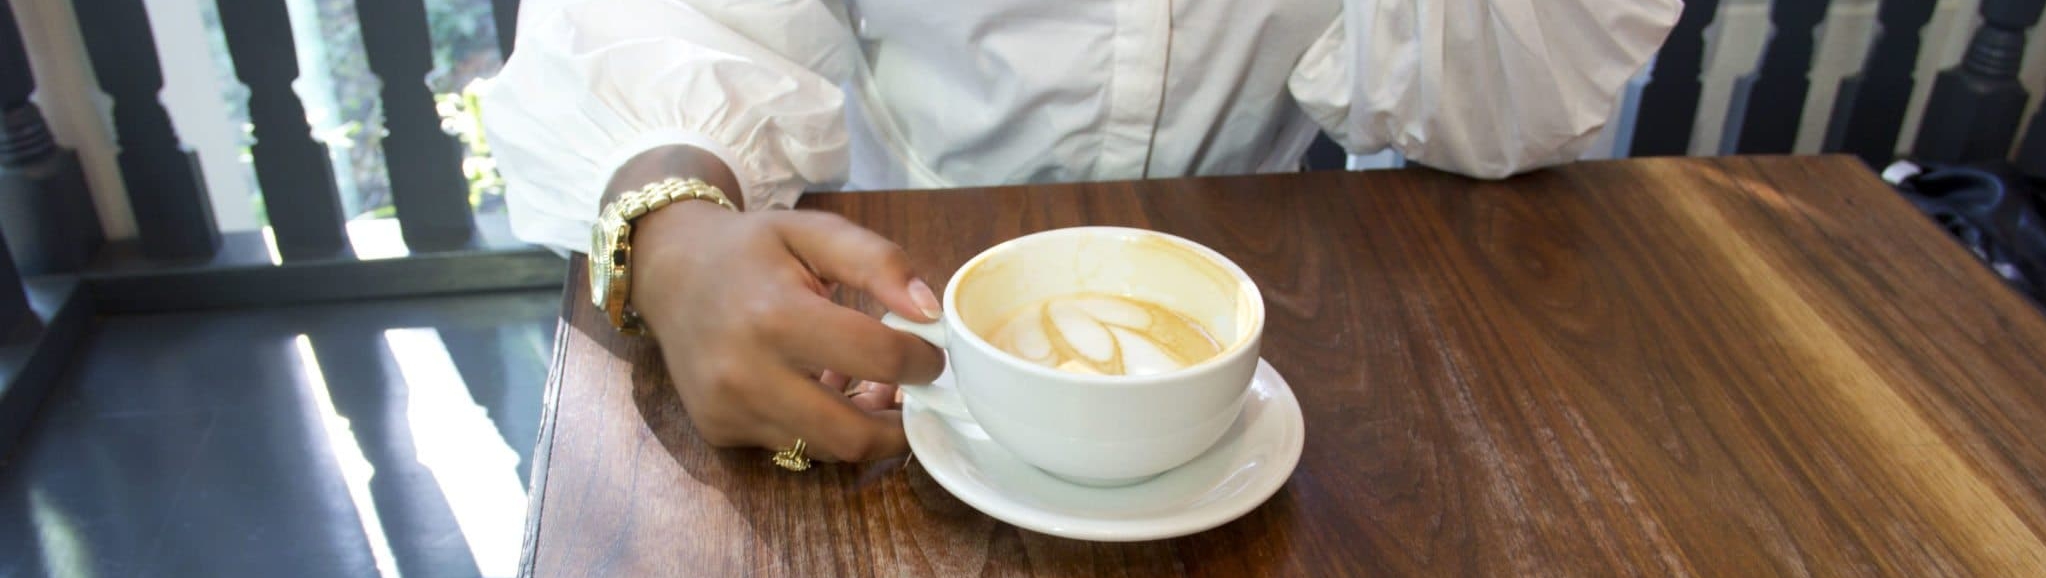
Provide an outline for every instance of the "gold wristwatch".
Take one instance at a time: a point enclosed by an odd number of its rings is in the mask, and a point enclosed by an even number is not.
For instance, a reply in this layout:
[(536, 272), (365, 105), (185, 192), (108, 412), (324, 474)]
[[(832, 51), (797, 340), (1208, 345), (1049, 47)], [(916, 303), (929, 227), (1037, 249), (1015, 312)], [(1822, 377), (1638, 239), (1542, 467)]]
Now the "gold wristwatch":
[(632, 234), (634, 221), (658, 209), (680, 201), (699, 200), (712, 202), (735, 211), (740, 210), (721, 190), (698, 179), (668, 178), (623, 194), (602, 209), (593, 230), (593, 241), (589, 256), (589, 269), (592, 300), (596, 306), (607, 314), (612, 324), (622, 332), (631, 335), (640, 335), (645, 328), (640, 316), (630, 308)]

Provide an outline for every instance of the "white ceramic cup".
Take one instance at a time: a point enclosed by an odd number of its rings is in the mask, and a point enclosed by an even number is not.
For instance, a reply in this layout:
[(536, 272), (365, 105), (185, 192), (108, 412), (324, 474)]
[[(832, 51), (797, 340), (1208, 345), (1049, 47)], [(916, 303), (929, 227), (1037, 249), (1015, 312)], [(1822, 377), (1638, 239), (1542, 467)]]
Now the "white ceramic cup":
[[(1260, 291), (1240, 267), (1213, 250), (1182, 238), (1146, 230), (1115, 227), (1080, 227), (1041, 232), (1004, 242), (970, 259), (952, 279), (943, 296), (944, 315), (937, 323), (919, 324), (891, 314), (883, 318), (887, 325), (913, 334), (945, 350), (957, 390), (912, 384), (901, 389), (920, 403), (954, 419), (969, 419), (1021, 460), (1067, 481), (1090, 486), (1118, 486), (1139, 482), (1193, 460), (1217, 442), (1237, 418), (1256, 365), (1265, 314)], [(1140, 298), (1172, 309), (1204, 323), (1221, 349), (1218, 355), (1176, 371), (1140, 376), (1103, 376), (1068, 372), (1036, 364), (996, 348), (973, 328), (985, 328), (1021, 308), (1044, 299), (1083, 291)]]

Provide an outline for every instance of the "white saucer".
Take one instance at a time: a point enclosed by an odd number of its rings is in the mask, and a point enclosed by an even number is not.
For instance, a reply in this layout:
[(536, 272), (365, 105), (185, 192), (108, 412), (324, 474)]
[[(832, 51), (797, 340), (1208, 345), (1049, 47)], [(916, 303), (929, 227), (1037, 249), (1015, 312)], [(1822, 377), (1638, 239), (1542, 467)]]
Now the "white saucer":
[[(1056, 536), (1095, 541), (1133, 541), (1169, 538), (1201, 532), (1232, 521), (1260, 505), (1282, 487), (1297, 465), (1304, 443), (1304, 423), (1298, 401), (1282, 376), (1261, 358), (1240, 418), (1213, 448), (1188, 463), (1142, 483), (1118, 488), (1090, 488), (1066, 482), (1024, 463), (990, 439), (978, 425), (965, 421), (950, 421), (912, 397), (905, 399), (903, 421), (909, 444), (921, 465), (943, 488), (979, 511), (1020, 527)], [(934, 387), (952, 387), (949, 370)]]

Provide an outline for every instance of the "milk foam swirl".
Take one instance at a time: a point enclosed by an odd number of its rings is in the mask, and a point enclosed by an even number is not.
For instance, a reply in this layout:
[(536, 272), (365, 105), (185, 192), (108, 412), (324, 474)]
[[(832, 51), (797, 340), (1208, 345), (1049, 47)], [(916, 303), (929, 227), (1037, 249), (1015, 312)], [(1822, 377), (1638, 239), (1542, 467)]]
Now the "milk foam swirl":
[(1144, 375), (1168, 372), (1195, 364), (1217, 355), (1219, 346), (1201, 323), (1170, 308), (1138, 298), (1090, 292), (1051, 297), (1017, 309), (985, 336), (997, 348), (1038, 364), (1071, 372), (1110, 375)]

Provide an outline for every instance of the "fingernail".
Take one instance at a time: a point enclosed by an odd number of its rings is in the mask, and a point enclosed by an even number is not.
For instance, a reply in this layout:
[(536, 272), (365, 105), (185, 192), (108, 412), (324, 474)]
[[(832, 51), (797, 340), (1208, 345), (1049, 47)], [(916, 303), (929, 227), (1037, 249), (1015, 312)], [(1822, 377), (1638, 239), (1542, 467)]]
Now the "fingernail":
[(942, 314), (942, 308), (937, 298), (929, 286), (920, 279), (913, 279), (909, 284), (908, 290), (913, 303), (930, 319), (938, 319)]

